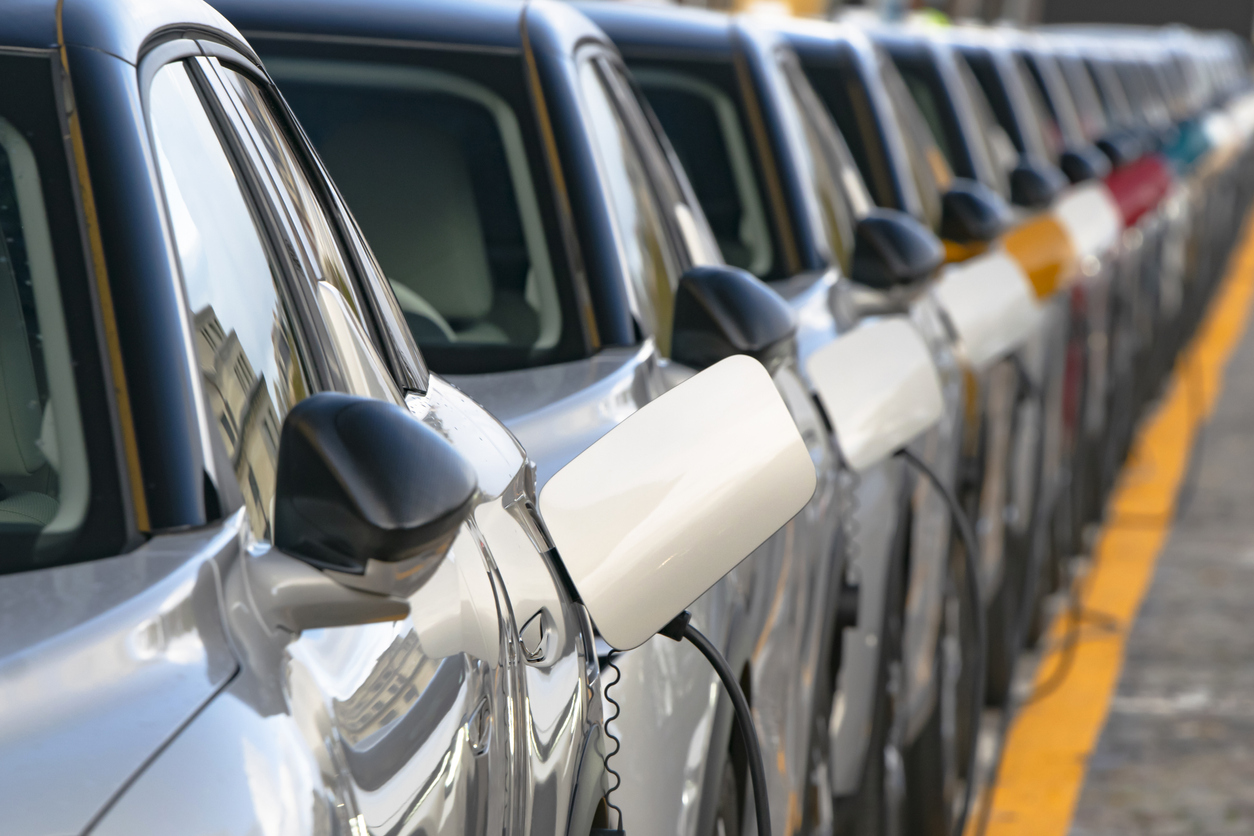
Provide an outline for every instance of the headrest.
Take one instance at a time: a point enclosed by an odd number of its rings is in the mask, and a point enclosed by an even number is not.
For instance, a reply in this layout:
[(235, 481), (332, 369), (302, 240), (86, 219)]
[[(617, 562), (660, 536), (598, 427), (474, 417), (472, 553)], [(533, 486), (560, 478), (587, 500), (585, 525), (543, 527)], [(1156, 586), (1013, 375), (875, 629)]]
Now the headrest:
[(37, 446), (43, 417), (24, 316), (17, 290), (17, 283), (7, 247), (0, 236), (0, 478), (31, 475), (45, 464), (45, 458)]
[(473, 194), (470, 173), (462, 150), (451, 135), (437, 129), (395, 117), (343, 124), (329, 133), (319, 150), (390, 280), (406, 285), (431, 303), (447, 320), (482, 319), (492, 307), (493, 288), (484, 237)]

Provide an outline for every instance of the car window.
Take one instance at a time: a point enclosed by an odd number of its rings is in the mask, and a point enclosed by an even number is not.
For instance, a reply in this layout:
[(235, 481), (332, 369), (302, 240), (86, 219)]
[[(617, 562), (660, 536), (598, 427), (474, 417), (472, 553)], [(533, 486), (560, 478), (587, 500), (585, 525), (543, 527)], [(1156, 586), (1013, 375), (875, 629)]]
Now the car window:
[(954, 62), (957, 76), (965, 90), (978, 126), (972, 140), (983, 145), (983, 152), (992, 163), (997, 181), (991, 184), (1003, 197), (1009, 197), (1009, 174), (1018, 163), (1018, 154), (1012, 141), (995, 116), (987, 96), (967, 63), (960, 59)]
[(855, 223), (875, 205), (844, 139), (804, 73), (794, 53), (783, 49), (775, 51), (775, 58), (785, 81), (781, 103), (788, 115), (801, 124), (805, 155), (803, 161), (811, 174), (804, 181), (813, 191), (814, 199), (820, 209), (822, 222), (833, 259), (847, 275), (851, 267)]
[(1036, 153), (1045, 152), (1045, 158), (1056, 164), (1063, 148), (1062, 129), (1048, 106), (1045, 92), (1037, 82), (1024, 60), (1019, 55), (1012, 55), (1009, 62), (1020, 87), (1023, 91), (1023, 104), (1027, 105), (1026, 109), (1021, 108), (1021, 118), (1025, 124), (1028, 142)]
[(881, 74), (896, 121), (902, 130), (902, 142), (905, 149), (912, 177), (921, 202), (924, 216), (921, 220), (934, 230), (939, 230), (942, 210), (940, 194), (949, 189), (953, 179), (953, 173), (949, 163), (924, 120), (899, 73), (886, 57), (880, 57), (878, 62)]
[(869, 193), (879, 205), (896, 207), (899, 197), (896, 190), (890, 159), (874, 115), (874, 111), (861, 77), (856, 56), (849, 54), (840, 54), (840, 63), (828, 65), (816, 63), (808, 64), (804, 68), (812, 88), (821, 99), (856, 165), (864, 185), (870, 186)]
[(1058, 59), (1063, 75), (1076, 106), (1084, 135), (1090, 142), (1098, 139), (1106, 132), (1107, 126), (1098, 95), (1093, 85), (1092, 77), (1087, 72), (1081, 60), (1072, 56), (1064, 56)]
[(603, 55), (597, 60), (620, 116), (632, 133), (636, 150), (649, 170), (654, 191), (662, 205), (667, 208), (681, 269), (696, 265), (704, 266), (723, 263), (715, 238), (684, 169), (642, 91), (616, 59)]
[(30, 142), (0, 111), (0, 574), (54, 561), (59, 555), (59, 546), (82, 526), (87, 511), (90, 489), (88, 464), (69, 344), (39, 169)]
[(400, 402), (400, 398), (368, 329), (371, 322), (359, 298), (334, 222), (266, 96), (254, 81), (236, 70), (216, 64), (216, 60), (208, 62), (229, 88), (219, 95), (225, 95), (228, 113), (234, 113), (238, 134), (249, 139), (242, 146), (253, 151), (254, 166), (268, 175), (258, 178), (272, 205), (280, 208), (276, 215), (284, 249), (294, 256), (291, 263), (312, 290), (314, 309), (306, 318), (312, 330), (320, 334), (331, 376), (326, 383), (342, 391)]
[(692, 75), (668, 69), (636, 68), (634, 74), (666, 133), (695, 191), (725, 261), (764, 278), (772, 269), (773, 255), (765, 208), (756, 181), (748, 142), (740, 117), (730, 96), (714, 85)]
[(564, 315), (527, 152), (515, 108), (505, 96), (461, 74), (432, 68), (374, 63), (272, 57), (265, 62), (355, 216), (387, 276), (411, 332), (433, 369), (452, 374), (503, 370), (559, 360), (573, 326)]
[(177, 62), (161, 68), (151, 80), (149, 114), (156, 155), (189, 308), (206, 406), (229, 459), (234, 474), (217, 473), (220, 491), (228, 488), (222, 481), (233, 478), (247, 509), (255, 537), (270, 539), (280, 426), (288, 410), (311, 392), (312, 382), (294, 326), (293, 298), (281, 279), (281, 268), (262, 232), (260, 221), (185, 65)]
[[(955, 155), (955, 146), (961, 143), (957, 134), (957, 126), (944, 116), (945, 105), (940, 98), (946, 95), (940, 84), (940, 80), (928, 69), (914, 66), (912, 62), (897, 60), (897, 68), (920, 114), (931, 131), (937, 147), (952, 167), (960, 164)], [(949, 136), (952, 129), (954, 136)]]
[(1016, 152), (1020, 154), (1026, 151), (1025, 140), (1014, 114), (1014, 109), (1007, 90), (991, 55), (981, 50), (960, 50), (961, 56), (989, 106), (990, 111), (1006, 137), (1010, 139)]
[(615, 229), (620, 258), (626, 274), (633, 313), (644, 334), (655, 338), (662, 355), (669, 355), (675, 290), (677, 286), (679, 266), (669, 240), (660, 203), (650, 183), (648, 170), (636, 147), (631, 132), (614, 103), (601, 61), (590, 55), (580, 62), (578, 70), (583, 113), (588, 125)]

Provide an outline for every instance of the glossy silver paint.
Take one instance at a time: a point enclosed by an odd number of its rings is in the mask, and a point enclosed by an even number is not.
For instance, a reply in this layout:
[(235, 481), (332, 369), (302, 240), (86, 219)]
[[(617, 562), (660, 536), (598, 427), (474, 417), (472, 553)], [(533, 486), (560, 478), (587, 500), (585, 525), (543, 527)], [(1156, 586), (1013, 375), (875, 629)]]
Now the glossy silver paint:
[(108, 811), (94, 832), (124, 834), (165, 830), (187, 833), (564, 833), (572, 815), (586, 828), (592, 808), (578, 809), (573, 798), (585, 754), (594, 768), (585, 779), (600, 788), (599, 759), (594, 752), (600, 708), (595, 660), (589, 659), (585, 619), (563, 590), (547, 555), (548, 545), (529, 508), (535, 497), (526, 458), (508, 433), (456, 390), (433, 376), (428, 394), (407, 399), (412, 412), (455, 444), (477, 470), (483, 497), (436, 574), (409, 598), (411, 616), (400, 622), (306, 631), (298, 636), (261, 624), (249, 595), (248, 565), (265, 547), (249, 546), (237, 515), (217, 538), (229, 544), (215, 564), (222, 574), (221, 609), (240, 664), (239, 676), (151, 764), (123, 797)]

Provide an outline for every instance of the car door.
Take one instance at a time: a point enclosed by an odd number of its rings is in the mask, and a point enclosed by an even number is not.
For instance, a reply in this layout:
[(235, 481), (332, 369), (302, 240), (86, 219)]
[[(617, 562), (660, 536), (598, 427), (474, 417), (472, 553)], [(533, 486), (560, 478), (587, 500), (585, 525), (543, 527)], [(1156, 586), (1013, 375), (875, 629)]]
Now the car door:
[[(241, 519), (247, 553), (223, 570), (227, 620), (245, 670), (110, 813), (104, 832), (126, 831), (172, 797), (185, 802), (187, 819), (205, 832), (414, 833), (552, 832), (564, 829), (585, 738), (583, 624), (540, 551), (548, 548), (526, 502), (530, 476), (521, 450), (506, 431), (445, 383), (428, 377), (422, 392), (404, 392), (395, 377), (398, 367), (421, 370), (420, 357), (396, 363), (407, 347), (389, 343), (388, 298), (375, 295), (364, 248), (266, 81), (247, 59), (214, 43), (166, 44), (143, 69), (154, 146), (194, 334), (201, 397), (215, 466), (214, 491), (230, 519)], [(252, 609), (245, 564), (268, 552), (278, 430), (285, 412), (299, 399), (326, 388), (403, 403), (462, 450), (478, 472), (482, 501), (431, 579), (410, 598), (411, 616), (404, 621), (305, 631), (297, 636), (265, 628)], [(190, 792), (186, 782), (200, 764), (225, 776), (212, 792)], [(550, 685), (536, 711), (527, 709), (527, 677)], [(524, 639), (505, 591), (506, 575), (518, 583)]]
[[(598, 799), (600, 758), (595, 748), (599, 703), (588, 696), (599, 672), (587, 643), (591, 631), (585, 614), (573, 603), (551, 558), (552, 546), (538, 523), (535, 510), (534, 472), (515, 442), (497, 423), (437, 378), (431, 378), (425, 394), (406, 393), (406, 405), (417, 416), (437, 426), (481, 469), (480, 485), (484, 498), (462, 540), (455, 541), (453, 562), (417, 594), (408, 631), (391, 637), (388, 654), (404, 641), (411, 663), (420, 655), (428, 668), (435, 665), (430, 694), (418, 693), (406, 712), (398, 703), (384, 711), (371, 707), (376, 722), (397, 724), (387, 737), (370, 743), (371, 750), (389, 741), (402, 788), (420, 776), (427, 810), (404, 809), (408, 824), (429, 816), (426, 832), (494, 832), (497, 828), (545, 834), (586, 827), (589, 799)], [(330, 278), (337, 275), (334, 224), (314, 197), (314, 185), (302, 176), (301, 163), (257, 77), (249, 79), (247, 64), (217, 65), (217, 72), (270, 172), (279, 203), (286, 193), (290, 239), (300, 238)], [(346, 281), (343, 295), (319, 281), (319, 306), (331, 343), (355, 374), (351, 386), (356, 393), (382, 397), (391, 389), (365, 330), (366, 310), (375, 310), (378, 333), (406, 334), (395, 304), (359, 302), (361, 314), (349, 316), (352, 287)], [(463, 819), (448, 814), (449, 799), (429, 799), (431, 777), (410, 767), (416, 728), (433, 721), (432, 702), (461, 723), (450, 729), (454, 739), (427, 756), (427, 762), (446, 785), (453, 776), (462, 788)], [(448, 643), (443, 636), (448, 615), (439, 610), (451, 598), (455, 568), (462, 623), (471, 613), (475, 629), (460, 629), (469, 644)], [(364, 699), (375, 700), (385, 684), (363, 682)], [(366, 286), (390, 298), (391, 290), (382, 280)], [(411, 677), (410, 687), (423, 679), (416, 666), (399, 677)], [(397, 671), (388, 665), (389, 691), (396, 691)], [(348, 222), (340, 225), (349, 239), (361, 243)], [(454, 416), (469, 419), (459, 435), (453, 423)], [(464, 756), (460, 770), (451, 759), (460, 747)], [(473, 431), (493, 446), (471, 444)], [(443, 671), (445, 693), (432, 686)], [(448, 705), (455, 682), (460, 702)], [(580, 788), (587, 790), (577, 805), (574, 795)]]
[[(747, 669), (757, 729), (765, 745), (779, 753), (778, 768), (770, 773), (775, 798), (796, 800), (805, 778), (812, 690), (800, 683), (811, 680), (817, 661), (829, 585), (838, 568), (835, 462), (826, 431), (794, 363), (786, 363), (773, 371), (774, 379), (808, 445), (822, 484), (805, 510), (693, 608), (694, 615), (717, 634), (738, 669)], [(634, 294), (648, 294), (645, 309), (667, 311), (678, 283), (678, 269), (721, 261), (716, 241), (664, 136), (646, 110), (619, 58), (608, 50), (589, 46), (576, 56), (582, 99), (622, 239), (628, 241), (644, 227), (627, 219), (646, 218), (653, 229), (648, 239), (674, 248), (653, 264), (644, 259), (627, 262)], [(659, 740), (682, 736), (689, 751), (709, 754), (675, 765), (674, 784), (720, 778), (727, 731), (716, 718), (716, 704), (708, 698), (707, 672), (682, 660), (689, 649), (654, 641), (622, 660), (625, 680), (649, 682), (652, 666), (668, 672), (673, 682), (671, 694), (649, 694), (635, 687), (623, 702), (624, 760), (630, 758), (623, 791), (638, 819), (643, 807), (631, 794), (659, 787), (658, 764), (637, 760), (639, 753), (625, 754), (632, 741)], [(714, 804), (712, 795), (703, 800), (693, 793), (677, 811), (655, 797), (654, 808), (671, 816), (664, 822), (650, 819), (655, 828), (692, 828), (697, 807)], [(642, 322), (642, 331), (655, 339), (663, 356), (668, 352), (670, 319), (660, 317)], [(639, 774), (646, 768), (654, 775), (646, 781)], [(653, 707), (645, 720), (644, 704)]]

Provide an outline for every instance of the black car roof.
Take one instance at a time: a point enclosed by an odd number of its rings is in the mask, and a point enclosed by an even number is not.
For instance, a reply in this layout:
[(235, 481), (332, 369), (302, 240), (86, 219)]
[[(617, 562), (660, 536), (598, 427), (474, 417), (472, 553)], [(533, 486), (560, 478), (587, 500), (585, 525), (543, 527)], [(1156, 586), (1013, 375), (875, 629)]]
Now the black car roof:
[(516, 49), (521, 47), (521, 19), (526, 4), (519, 0), (314, 0), (211, 0), (218, 9), (229, 18), (249, 37), (264, 37), (303, 35), (312, 40), (350, 41), (355, 38), (378, 41), (465, 44)]
[[(65, 43), (99, 50), (132, 63), (136, 62), (150, 35), (159, 30), (206, 30), (226, 35), (242, 47), (243, 43), (235, 29), (222, 15), (200, 0), (64, 0), (62, 23)], [(3, 12), (0, 16), (0, 47), (49, 49), (58, 47), (57, 0), (4, 0)]]
[(577, 2), (572, 4), (606, 31), (623, 54), (638, 53), (643, 50), (657, 51), (661, 50), (679, 53), (730, 56), (732, 51), (732, 18), (724, 13), (686, 7), (649, 5), (595, 0), (591, 2)]

